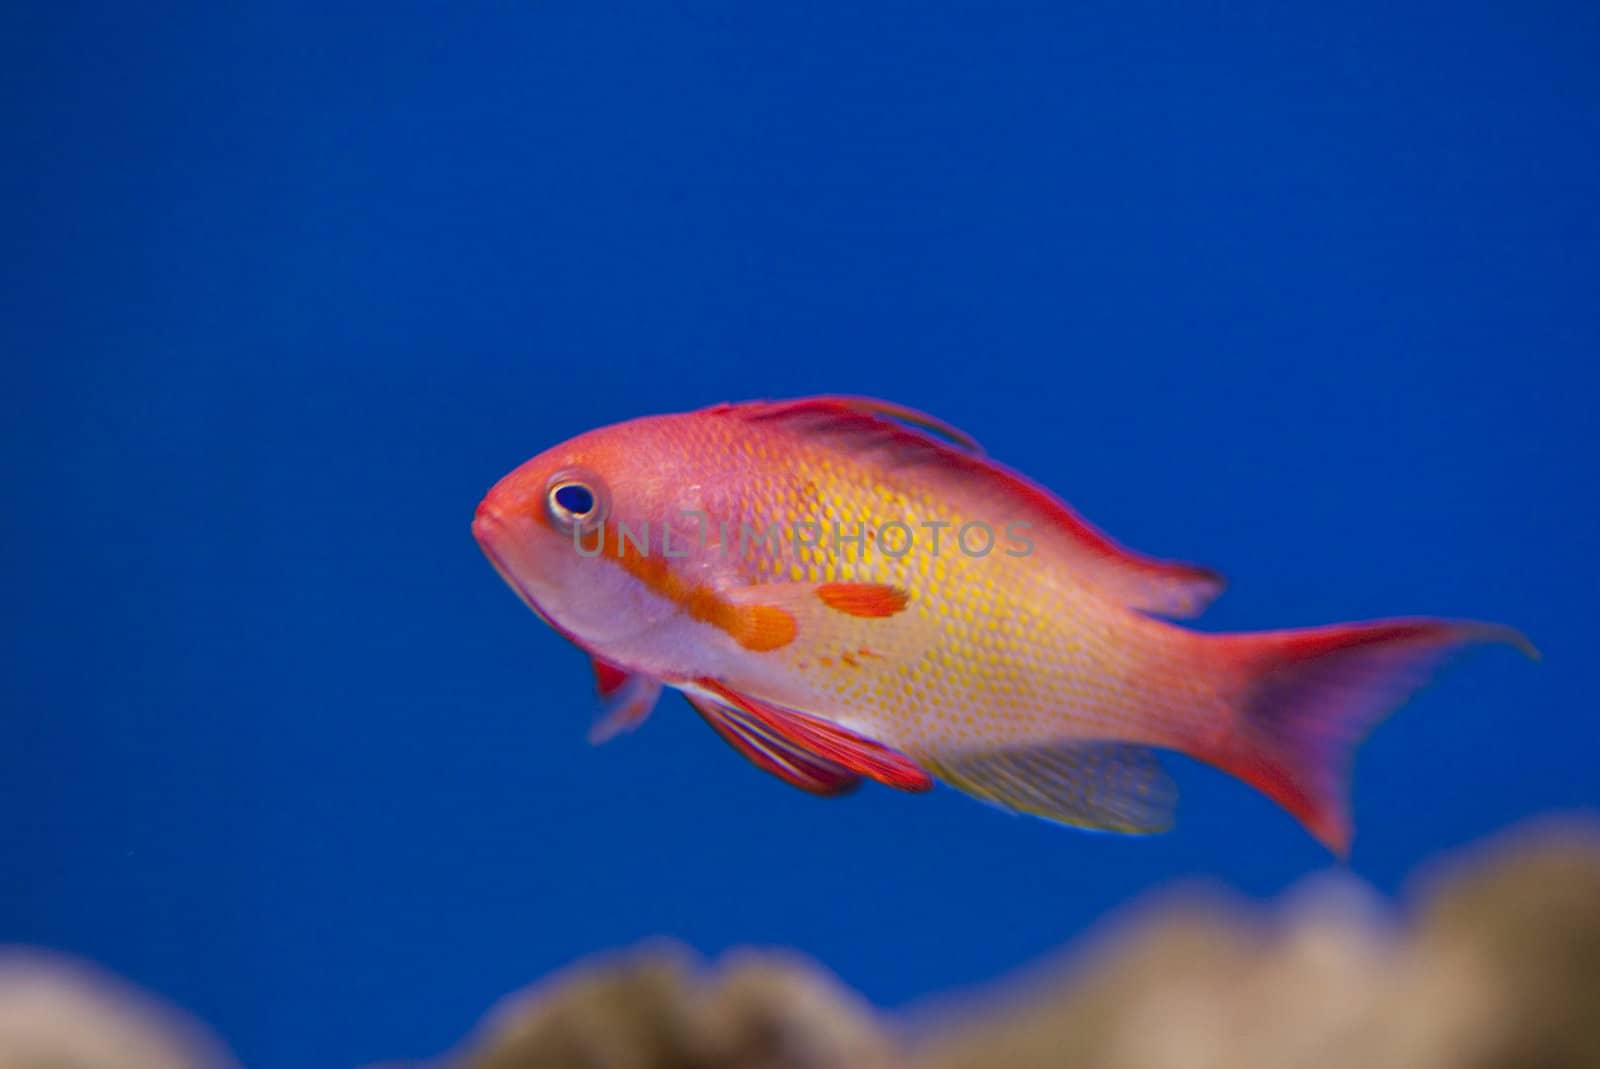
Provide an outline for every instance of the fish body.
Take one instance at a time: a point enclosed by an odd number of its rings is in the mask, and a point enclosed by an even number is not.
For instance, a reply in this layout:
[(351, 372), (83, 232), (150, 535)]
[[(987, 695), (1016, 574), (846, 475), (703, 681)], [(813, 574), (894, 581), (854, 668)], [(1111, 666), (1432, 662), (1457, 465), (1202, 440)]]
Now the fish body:
[(1527, 642), (1498, 624), (1414, 619), (1242, 635), (1202, 634), (1163, 620), (1197, 615), (1225, 585), (1214, 570), (1135, 554), (1090, 525), (1056, 497), (988, 457), (964, 434), (916, 411), (868, 399), (827, 397), (730, 405), (636, 420), (583, 434), (525, 463), (495, 485), (479, 506), (473, 533), (499, 572), (536, 612), (592, 656), (607, 711), (593, 734), (607, 738), (644, 720), (664, 686), (679, 689), (727, 742), (761, 767), (816, 794), (844, 793), (865, 778), (916, 791), (941, 780), (996, 805), (1079, 826), (1140, 834), (1166, 828), (1175, 796), (1153, 752), (1176, 749), (1245, 779), (1286, 807), (1335, 853), (1349, 849), (1345, 769), (1357, 738), (1408, 695), (1449, 652), (1477, 642)]

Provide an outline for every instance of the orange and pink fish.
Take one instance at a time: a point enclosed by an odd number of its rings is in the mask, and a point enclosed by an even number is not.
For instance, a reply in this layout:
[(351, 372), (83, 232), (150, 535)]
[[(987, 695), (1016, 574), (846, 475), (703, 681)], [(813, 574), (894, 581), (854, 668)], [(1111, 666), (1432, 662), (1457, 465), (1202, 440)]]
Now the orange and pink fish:
[(1222, 576), (1204, 567), (1141, 556), (1112, 541), (1052, 494), (987, 457), (968, 435), (915, 410), (859, 397), (716, 405), (696, 412), (645, 417), (585, 433), (523, 463), (493, 487), (478, 506), (472, 531), (501, 576), (543, 620), (590, 655), (604, 708), (590, 735), (596, 742), (639, 726), (666, 687), (677, 689), (729, 745), (762, 769), (817, 795), (842, 795), (867, 778), (906, 791), (928, 791), (937, 780), (992, 804), (1073, 826), (1135, 834), (1169, 828), (1176, 795), (1155, 751), (1180, 751), (1259, 788), (1337, 855), (1349, 850), (1348, 766), (1358, 740), (1418, 687), (1447, 655), (1470, 644), (1505, 643), (1537, 655), (1520, 632), (1494, 623), (1412, 618), (1244, 634), (1196, 633), (1163, 620), (1197, 616), (1224, 588)]

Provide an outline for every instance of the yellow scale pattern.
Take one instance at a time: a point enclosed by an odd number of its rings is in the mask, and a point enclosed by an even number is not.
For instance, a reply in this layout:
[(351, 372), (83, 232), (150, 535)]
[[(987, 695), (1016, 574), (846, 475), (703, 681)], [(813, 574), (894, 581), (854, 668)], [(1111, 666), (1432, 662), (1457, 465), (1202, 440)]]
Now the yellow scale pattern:
[[(1022, 548), (1005, 533), (1012, 516), (969, 514), (959, 493), (942, 493), (936, 479), (918, 479), (927, 469), (877, 465), (792, 435), (744, 429), (717, 444), (729, 460), (730, 490), (739, 500), (738, 521), (757, 533), (778, 521), (784, 536), (777, 547), (752, 537), (742, 567), (745, 582), (867, 582), (891, 584), (909, 593), (903, 614), (843, 629), (850, 638), (827, 649), (803, 632), (792, 646), (759, 656), (782, 659), (816, 698), (814, 711), (861, 730), (916, 757), (1069, 738), (1129, 738), (1125, 716), (1139, 699), (1137, 652), (1114, 641), (1104, 613), (1112, 611), (1118, 628), (1142, 617), (1105, 603), (1052, 568), (1035, 532), (1030, 556), (1007, 555)], [(965, 553), (956, 539), (968, 521), (984, 522), (994, 531), (995, 545), (985, 557)], [(875, 536), (891, 520), (905, 524), (913, 534), (909, 551), (897, 558), (881, 551)], [(797, 524), (820, 525), (821, 546), (796, 545), (790, 534)], [(909, 651), (905, 657), (883, 657), (884, 645), (898, 640)], [(899, 549), (905, 533), (895, 528), (884, 534), (890, 549)], [(869, 534), (865, 555), (852, 538), (864, 523)], [(928, 522), (948, 524), (938, 530), (938, 552)], [(984, 538), (974, 529), (968, 544), (979, 549)]]

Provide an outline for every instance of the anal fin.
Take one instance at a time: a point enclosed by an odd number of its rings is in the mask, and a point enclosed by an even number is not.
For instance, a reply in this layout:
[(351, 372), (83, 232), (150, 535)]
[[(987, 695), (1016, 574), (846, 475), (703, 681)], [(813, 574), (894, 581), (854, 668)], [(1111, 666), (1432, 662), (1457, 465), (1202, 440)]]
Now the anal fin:
[(996, 806), (1077, 827), (1129, 834), (1152, 834), (1170, 828), (1177, 790), (1150, 748), (1118, 742), (1071, 742), (1048, 746), (976, 751), (925, 763), (931, 772), (952, 786)]

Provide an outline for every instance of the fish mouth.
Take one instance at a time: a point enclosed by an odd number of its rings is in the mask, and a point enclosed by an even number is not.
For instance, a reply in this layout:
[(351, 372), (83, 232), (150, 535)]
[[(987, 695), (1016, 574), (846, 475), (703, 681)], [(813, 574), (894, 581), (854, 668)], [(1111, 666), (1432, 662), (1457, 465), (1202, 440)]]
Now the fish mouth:
[(564, 635), (567, 631), (555, 624), (538, 603), (515, 569), (508, 564), (501, 546), (515, 536), (509, 525), (495, 508), (486, 499), (478, 505), (472, 524), (473, 535), (480, 548), (499, 576), (542, 621)]
[(499, 511), (490, 502), (487, 497), (477, 505), (472, 523), (472, 532), (475, 539), (488, 555), (493, 553), (492, 546), (497, 539), (503, 536), (505, 529), (505, 522)]
[(484, 554), (501, 578), (526, 601), (533, 607), (531, 596), (507, 561), (501, 547), (511, 535), (502, 516), (486, 501), (478, 505), (472, 524), (472, 533)]

